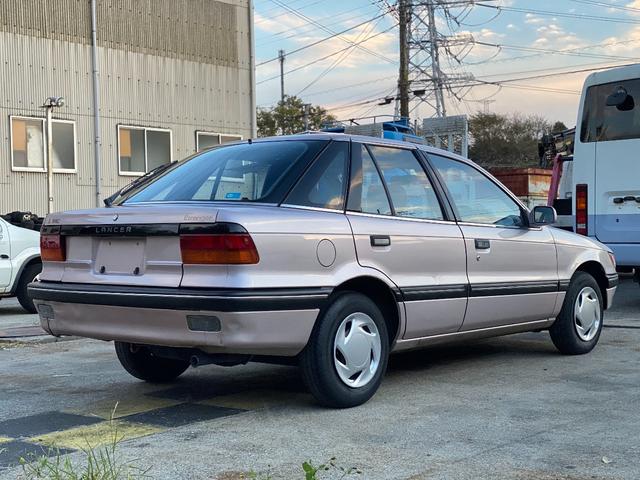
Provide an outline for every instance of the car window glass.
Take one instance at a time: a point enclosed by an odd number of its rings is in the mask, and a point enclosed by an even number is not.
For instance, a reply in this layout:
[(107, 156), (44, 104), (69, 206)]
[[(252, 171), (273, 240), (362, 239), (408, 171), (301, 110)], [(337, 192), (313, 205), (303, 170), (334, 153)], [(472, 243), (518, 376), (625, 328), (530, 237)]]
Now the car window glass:
[(443, 220), (443, 214), (435, 192), (424, 170), (413, 153), (408, 150), (376, 146), (370, 146), (371, 150), (386, 182), (394, 209), (397, 216), (426, 219)]
[(391, 215), (391, 209), (385, 189), (377, 169), (373, 161), (366, 148), (362, 145), (354, 144), (348, 205), (348, 210), (374, 214)]
[(218, 147), (198, 154), (185, 162), (178, 162), (175, 166), (134, 193), (125, 203), (187, 201), (259, 201), (282, 200), (273, 198), (279, 190), (288, 189), (326, 143), (318, 141), (275, 141), (273, 142), (257, 142)]
[[(640, 138), (640, 109), (637, 104), (640, 100), (640, 79), (632, 79), (623, 81), (592, 86), (587, 89), (583, 110), (580, 139), (584, 143)], [(624, 104), (616, 106), (607, 104), (608, 97), (620, 89), (628, 94)]]
[(465, 222), (511, 226), (523, 226), (522, 213), (520, 207), (514, 200), (492, 181), (478, 170), (464, 163), (436, 155), (429, 155), (430, 160), (443, 179), (451, 195), (461, 221)]
[(288, 196), (284, 203), (287, 204), (341, 210), (344, 206), (344, 198), (346, 175), (346, 165), (349, 150), (347, 142), (334, 142), (314, 163), (303, 176)]

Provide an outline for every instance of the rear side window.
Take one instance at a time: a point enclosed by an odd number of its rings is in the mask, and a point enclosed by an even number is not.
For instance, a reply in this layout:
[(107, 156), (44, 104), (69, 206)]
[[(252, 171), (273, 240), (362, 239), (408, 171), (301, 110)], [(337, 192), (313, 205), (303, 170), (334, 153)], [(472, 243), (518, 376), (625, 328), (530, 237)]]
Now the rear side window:
[(190, 201), (259, 201), (273, 203), (279, 203), (286, 192), (327, 142), (323, 141), (276, 141), (248, 143), (219, 147), (196, 155), (187, 161), (181, 162), (133, 194), (123, 203)]
[[(585, 96), (585, 101), (581, 123), (580, 141), (584, 143), (640, 138), (640, 108), (638, 104), (640, 100), (640, 79), (634, 79), (624, 81), (593, 86), (589, 87)], [(607, 98), (621, 89), (627, 93), (627, 98), (623, 104), (618, 106), (613, 105), (607, 106)]]
[(348, 206), (348, 210), (366, 213), (385, 215), (391, 215), (391, 209), (387, 195), (383, 183), (376, 167), (371, 157), (366, 149), (363, 145), (354, 144), (354, 152), (351, 171), (351, 176)]
[(386, 183), (396, 216), (425, 219), (443, 220), (443, 214), (435, 192), (424, 170), (412, 151), (402, 149), (376, 146), (370, 146), (372, 153)]
[(346, 183), (349, 148), (347, 142), (334, 142), (322, 154), (302, 177), (288, 196), (284, 203), (290, 205), (296, 205), (320, 208), (343, 210), (344, 206), (344, 200)]

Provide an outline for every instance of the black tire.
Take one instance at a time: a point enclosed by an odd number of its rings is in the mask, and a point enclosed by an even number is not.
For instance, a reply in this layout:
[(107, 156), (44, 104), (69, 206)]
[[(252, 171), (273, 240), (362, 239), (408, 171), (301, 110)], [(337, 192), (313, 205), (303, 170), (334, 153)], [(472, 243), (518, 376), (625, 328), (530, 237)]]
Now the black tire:
[[(363, 404), (373, 396), (379, 387), (387, 367), (389, 351), (389, 341), (386, 324), (379, 308), (368, 296), (353, 292), (342, 292), (331, 299), (330, 303), (318, 319), (308, 343), (301, 355), (300, 364), (304, 381), (314, 397), (320, 404), (335, 408), (348, 408)], [(337, 331), (341, 324), (350, 314), (360, 312), (365, 313), (374, 321), (379, 333), (381, 347), (378, 367), (374, 375), (369, 382), (362, 386), (355, 388), (349, 386), (340, 379), (334, 363), (334, 345)]]
[[(568, 355), (576, 355), (589, 353), (594, 348), (598, 341), (601, 333), (604, 319), (603, 300), (601, 291), (599, 286), (595, 279), (589, 274), (585, 272), (577, 271), (571, 280), (561, 311), (549, 331), (552, 340), (557, 349), (563, 354)], [(594, 337), (587, 341), (583, 340), (578, 333), (575, 318), (575, 310), (577, 297), (586, 288), (591, 288), (595, 293), (599, 302), (600, 316), (600, 321)]]
[(117, 356), (121, 364), (128, 373), (141, 380), (151, 383), (162, 383), (169, 382), (175, 379), (185, 372), (189, 366), (189, 362), (184, 360), (170, 359), (154, 356), (148, 348), (141, 346), (123, 342), (115, 342), (115, 348)]
[(20, 276), (16, 290), (16, 296), (21, 306), (29, 313), (37, 313), (37, 310), (32, 299), (29, 296), (27, 290), (27, 285), (34, 281), (35, 277), (42, 271), (42, 263), (33, 263), (24, 268)]

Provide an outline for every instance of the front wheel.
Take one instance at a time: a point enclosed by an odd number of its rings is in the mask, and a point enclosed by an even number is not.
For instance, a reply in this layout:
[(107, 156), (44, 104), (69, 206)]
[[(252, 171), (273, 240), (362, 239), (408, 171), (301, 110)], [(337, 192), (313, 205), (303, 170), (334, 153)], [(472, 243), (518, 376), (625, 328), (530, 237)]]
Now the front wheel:
[(601, 291), (595, 279), (588, 273), (579, 271), (572, 278), (560, 313), (550, 329), (550, 336), (557, 349), (564, 354), (575, 355), (588, 353), (594, 348), (599, 339), (603, 324), (603, 301)]
[(188, 361), (164, 358), (153, 355), (151, 351), (144, 346), (121, 342), (115, 342), (115, 348), (117, 356), (121, 364), (128, 373), (137, 378), (152, 383), (160, 383), (172, 381), (186, 371), (190, 364)]
[(352, 292), (344, 292), (335, 297), (320, 318), (301, 357), (301, 367), (304, 380), (312, 394), (321, 404), (336, 408), (347, 408), (363, 404), (372, 397), (379, 387), (387, 366), (389, 351), (389, 343), (386, 325), (380, 310), (372, 300), (364, 295)]

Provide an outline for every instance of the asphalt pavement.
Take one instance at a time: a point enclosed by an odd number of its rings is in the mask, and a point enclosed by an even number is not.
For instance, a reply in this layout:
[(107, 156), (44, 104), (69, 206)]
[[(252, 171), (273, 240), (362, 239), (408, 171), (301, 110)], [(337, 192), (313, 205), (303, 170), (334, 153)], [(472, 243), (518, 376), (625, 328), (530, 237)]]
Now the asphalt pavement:
[[(229, 368), (210, 366), (191, 369), (171, 385), (148, 385), (127, 375), (116, 360), (112, 343), (86, 340), (51, 342), (40, 336), (0, 339), (0, 479), (19, 477), (18, 458), (53, 453), (52, 446), (78, 463), (83, 459), (82, 447), (107, 443), (116, 431), (121, 457), (149, 470), (150, 478), (236, 480), (249, 471), (263, 472), (275, 479), (303, 479), (302, 462), (322, 463), (335, 456), (337, 464), (362, 470), (357, 478), (376, 479), (639, 479), (640, 475), (640, 286), (625, 279), (618, 292), (613, 309), (607, 312), (601, 342), (590, 355), (567, 357), (557, 354), (546, 332), (524, 334), (394, 355), (380, 391), (366, 405), (348, 410), (332, 410), (319, 407), (304, 388), (297, 368), (257, 364)], [(0, 332), (37, 324), (36, 316), (22, 314), (15, 300), (0, 300)], [(321, 478), (340, 478), (338, 472), (328, 471)]]

